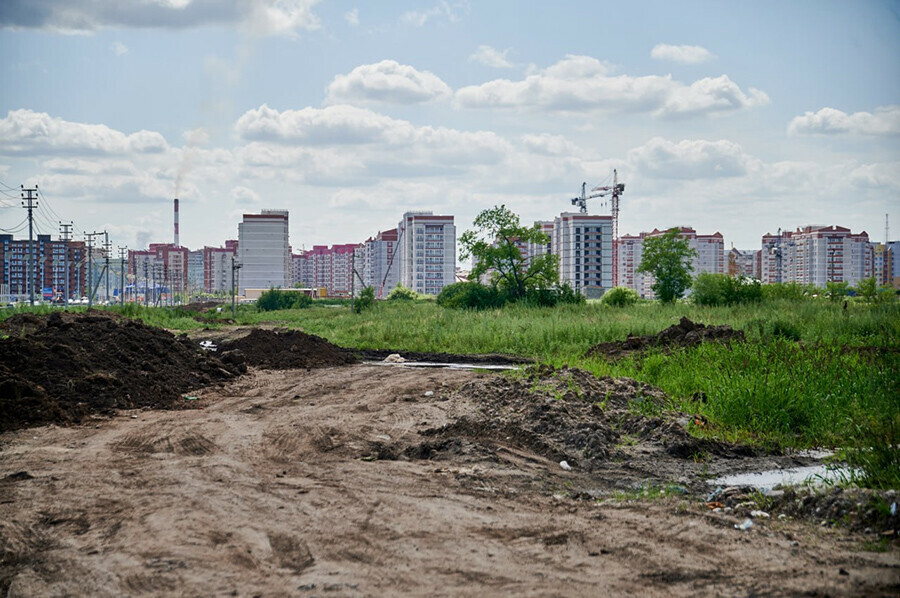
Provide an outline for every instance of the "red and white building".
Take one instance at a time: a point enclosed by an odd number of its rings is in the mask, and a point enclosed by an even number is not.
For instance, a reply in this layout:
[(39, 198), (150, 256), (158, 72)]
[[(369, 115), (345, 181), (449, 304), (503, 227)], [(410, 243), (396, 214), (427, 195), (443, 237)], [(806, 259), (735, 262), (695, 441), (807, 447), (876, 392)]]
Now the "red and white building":
[[(621, 235), (618, 241), (618, 280), (617, 285), (634, 289), (642, 298), (655, 298), (652, 288), (654, 280), (651, 274), (637, 272), (642, 259), (643, 243), (646, 238), (661, 236), (672, 229), (659, 230), (655, 229), (650, 232), (643, 232), (638, 235)], [(718, 232), (708, 235), (698, 235), (695, 229), (688, 227), (678, 227), (679, 237), (688, 240), (690, 246), (696, 253), (691, 263), (693, 276), (702, 273), (725, 274), (727, 270), (723, 235)]]
[(847, 228), (839, 226), (808, 226), (774, 235), (766, 233), (762, 238), (761, 279), (762, 283), (791, 282), (823, 287), (829, 282), (846, 282), (851, 285), (857, 284), (860, 280), (874, 276), (874, 262), (873, 253), (867, 232), (855, 234)]

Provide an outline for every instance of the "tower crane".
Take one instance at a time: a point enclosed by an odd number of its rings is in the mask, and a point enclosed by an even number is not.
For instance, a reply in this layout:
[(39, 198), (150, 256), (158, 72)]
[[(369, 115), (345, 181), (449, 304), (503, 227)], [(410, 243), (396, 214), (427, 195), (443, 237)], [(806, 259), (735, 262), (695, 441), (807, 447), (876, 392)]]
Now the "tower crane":
[(610, 201), (612, 220), (612, 230), (613, 244), (612, 263), (613, 285), (618, 284), (617, 244), (618, 236), (618, 228), (619, 200), (625, 189), (625, 183), (618, 183), (617, 174), (617, 170), (613, 170), (613, 184), (610, 186), (600, 186), (592, 188), (589, 196), (586, 191), (586, 183), (582, 183), (582, 192), (580, 196), (571, 199), (571, 204), (579, 206), (581, 213), (587, 214), (587, 199), (610, 196)]

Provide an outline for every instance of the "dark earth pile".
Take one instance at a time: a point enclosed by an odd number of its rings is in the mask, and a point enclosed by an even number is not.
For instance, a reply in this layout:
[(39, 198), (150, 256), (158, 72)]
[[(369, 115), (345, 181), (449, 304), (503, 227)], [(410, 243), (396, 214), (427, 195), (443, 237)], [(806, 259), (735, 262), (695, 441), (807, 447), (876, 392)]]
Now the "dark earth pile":
[(669, 399), (661, 389), (626, 378), (598, 378), (587, 372), (576, 369), (555, 370), (545, 366), (532, 368), (521, 378), (494, 376), (476, 379), (462, 386), (457, 392), (460, 397), (474, 400), (480, 405), (477, 416), (461, 418), (445, 426), (426, 431), (426, 435), (438, 438), (407, 450), (406, 456), (416, 458), (440, 458), (440, 451), (452, 445), (451, 441), (460, 438), (517, 445), (554, 460), (566, 460), (569, 465), (590, 472), (604, 465), (604, 461), (616, 456), (615, 452), (626, 435), (657, 447), (670, 457), (677, 459), (692, 459), (699, 455), (714, 455), (728, 457), (755, 454), (752, 449), (694, 437), (684, 428), (692, 421), (682, 414), (664, 410)]
[(667, 350), (680, 347), (689, 347), (697, 345), (703, 342), (720, 342), (743, 341), (745, 337), (742, 330), (736, 330), (727, 325), (709, 326), (694, 322), (683, 316), (678, 324), (665, 329), (656, 335), (638, 336), (629, 336), (623, 341), (606, 342), (595, 345), (588, 350), (587, 356), (601, 356), (610, 359), (619, 359), (640, 352), (655, 348)]
[(330, 343), (326, 339), (294, 330), (282, 331), (255, 329), (247, 335), (234, 341), (221, 344), (219, 350), (223, 361), (242, 360), (247, 364), (263, 368), (274, 369), (315, 368), (344, 365), (356, 363), (357, 359), (348, 351)]
[(226, 364), (185, 338), (106, 312), (91, 311), (84, 314), (54, 312), (48, 315), (19, 314), (7, 319), (0, 327), (8, 337), (0, 339), (0, 432), (34, 425), (77, 422), (90, 413), (108, 413), (113, 410), (145, 407), (178, 408), (189, 406), (183, 396), (185, 392), (233, 377), (245, 369), (238, 364)]

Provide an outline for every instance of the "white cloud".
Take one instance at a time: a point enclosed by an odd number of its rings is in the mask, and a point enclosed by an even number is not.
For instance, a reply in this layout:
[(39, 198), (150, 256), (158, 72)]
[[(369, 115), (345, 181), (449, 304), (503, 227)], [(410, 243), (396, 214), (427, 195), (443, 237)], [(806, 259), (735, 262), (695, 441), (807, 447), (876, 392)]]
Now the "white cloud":
[(858, 112), (849, 114), (833, 108), (825, 107), (816, 112), (807, 112), (802, 116), (794, 117), (788, 127), (788, 133), (794, 135), (809, 135), (844, 134), (874, 136), (900, 135), (900, 104), (876, 108), (873, 112)]
[(469, 10), (469, 4), (466, 0), (458, 2), (449, 2), (446, 0), (442, 0), (432, 8), (422, 11), (409, 11), (401, 15), (401, 22), (418, 27), (422, 27), (429, 21), (435, 21), (445, 19), (450, 22), (458, 22), (463, 14), (468, 14)]
[(882, 191), (889, 191), (895, 194), (900, 192), (900, 162), (894, 162), (892, 163), (878, 163), (861, 165), (853, 169), (849, 176), (851, 184), (860, 188), (877, 190)]
[(610, 66), (591, 57), (568, 55), (561, 61), (547, 68), (529, 75), (519, 81), (501, 79), (459, 89), (455, 97), (457, 105), (464, 108), (528, 108), (564, 112), (599, 110), (615, 112), (648, 112), (661, 117), (694, 116), (743, 109), (766, 104), (770, 100), (764, 92), (752, 88), (747, 95), (725, 75), (698, 80), (689, 86), (674, 80), (669, 76), (612, 76)]
[(363, 102), (373, 101), (402, 104), (409, 104), (430, 101), (450, 95), (452, 90), (439, 78), (429, 71), (420, 71), (409, 65), (404, 65), (392, 60), (383, 60), (379, 63), (358, 66), (347, 75), (337, 75), (327, 88), (327, 102), (332, 103)]
[(658, 137), (650, 140), (643, 145), (628, 152), (628, 161), (643, 175), (664, 179), (703, 179), (740, 176), (746, 174), (752, 158), (743, 152), (740, 146), (728, 140), (709, 141), (705, 140), (683, 140), (677, 143)]
[(353, 8), (352, 10), (345, 12), (344, 17), (349, 24), (353, 26), (358, 26), (360, 22), (359, 19), (359, 12), (357, 8)]
[(118, 154), (127, 152), (146, 153), (159, 153), (168, 149), (168, 145), (162, 135), (157, 132), (142, 130), (129, 135), (102, 125), (75, 123), (52, 117), (47, 114), (25, 109), (9, 111), (6, 118), (0, 120), (0, 154), (52, 155), (57, 154)]
[(522, 142), (525, 147), (532, 152), (539, 154), (554, 156), (571, 156), (578, 152), (578, 148), (563, 136), (559, 135), (543, 134), (537, 135), (526, 135), (522, 136)]
[(244, 186), (237, 186), (232, 188), (231, 193), (232, 198), (234, 199), (236, 204), (243, 205), (258, 205), (262, 203), (262, 198), (258, 193)]
[(208, 26), (229, 26), (247, 29), (256, 35), (295, 35), (301, 30), (313, 30), (320, 27), (320, 22), (312, 9), (320, 0), (157, 0), (133, 1), (111, 0), (67, 0), (60, 2), (49, 0), (3, 0), (3, 7), (0, 11), (0, 27), (19, 29), (42, 29), (65, 33), (85, 33), (107, 28), (147, 28), (184, 29)]
[(187, 144), (191, 146), (197, 146), (206, 145), (210, 139), (210, 134), (204, 127), (198, 127), (182, 133)]
[(475, 53), (469, 56), (469, 61), (477, 62), (491, 67), (500, 68), (510, 68), (514, 65), (507, 59), (509, 49), (501, 51), (487, 45), (480, 45)]
[(683, 64), (697, 64), (711, 60), (715, 56), (702, 46), (678, 45), (672, 45), (661, 43), (655, 46), (651, 52), (651, 57), (658, 60), (665, 60), (677, 62)]
[(749, 93), (745, 94), (726, 74), (715, 78), (706, 78), (696, 81), (688, 87), (680, 86), (672, 90), (664, 105), (656, 113), (662, 116), (689, 116), (731, 111), (766, 105), (770, 102), (769, 97), (763, 92), (754, 88), (749, 88)]
[(110, 45), (110, 49), (114, 55), (118, 56), (122, 56), (129, 51), (127, 47), (122, 42), (116, 41)]
[(329, 106), (323, 109), (309, 107), (299, 110), (288, 110), (280, 112), (264, 104), (257, 109), (248, 111), (238, 119), (235, 128), (241, 138), (252, 141), (263, 141), (302, 145), (333, 144), (360, 144), (386, 141), (409, 136), (413, 133), (413, 126), (404, 121), (399, 121), (366, 109), (345, 105)]

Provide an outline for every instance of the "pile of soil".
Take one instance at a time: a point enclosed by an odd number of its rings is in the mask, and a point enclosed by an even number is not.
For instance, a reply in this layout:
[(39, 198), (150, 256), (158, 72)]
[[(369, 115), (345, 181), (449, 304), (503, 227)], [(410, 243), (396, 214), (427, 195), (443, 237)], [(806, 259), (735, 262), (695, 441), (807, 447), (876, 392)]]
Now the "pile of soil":
[(590, 357), (601, 356), (611, 360), (620, 359), (644, 351), (655, 348), (666, 350), (682, 347), (689, 347), (697, 345), (703, 342), (720, 342), (743, 341), (745, 338), (743, 330), (736, 330), (727, 325), (711, 326), (693, 322), (686, 317), (682, 317), (678, 324), (665, 329), (656, 335), (638, 336), (629, 335), (624, 341), (619, 341), (600, 343), (595, 345), (589, 349), (586, 355)]
[(678, 459), (693, 459), (700, 455), (731, 457), (753, 455), (754, 449), (691, 436), (685, 426), (690, 425), (690, 418), (674, 411), (665, 411), (670, 399), (661, 389), (627, 378), (598, 378), (583, 370), (563, 368), (558, 371), (544, 365), (526, 370), (524, 377), (491, 376), (474, 380), (460, 387), (455, 398), (478, 402), (479, 406), (476, 416), (463, 416), (444, 426), (428, 430), (423, 434), (437, 438), (407, 449), (405, 457), (440, 459), (442, 450), (452, 450), (460, 438), (516, 445), (556, 461), (564, 460), (571, 466), (588, 472), (604, 468), (608, 459), (616, 457), (617, 447), (626, 435), (657, 447), (671, 457)]
[(51, 423), (73, 423), (92, 413), (110, 413), (114, 410), (147, 407), (168, 409), (189, 407), (190, 403), (183, 398), (185, 392), (231, 378), (247, 369), (239, 364), (226, 364), (185, 338), (108, 312), (90, 311), (84, 314), (54, 312), (48, 315), (18, 314), (5, 321), (0, 328), (10, 336), (0, 339), (0, 431)]
[(357, 363), (356, 357), (350, 352), (330, 343), (326, 339), (295, 330), (282, 331), (258, 329), (254, 329), (248, 335), (233, 341), (220, 344), (221, 359), (227, 362), (242, 361), (249, 365), (270, 369), (316, 368), (345, 365)]

